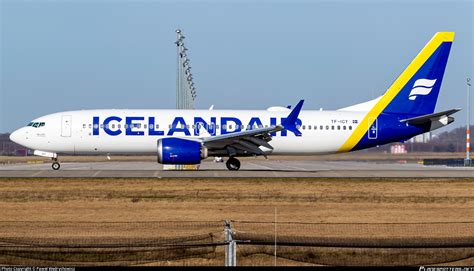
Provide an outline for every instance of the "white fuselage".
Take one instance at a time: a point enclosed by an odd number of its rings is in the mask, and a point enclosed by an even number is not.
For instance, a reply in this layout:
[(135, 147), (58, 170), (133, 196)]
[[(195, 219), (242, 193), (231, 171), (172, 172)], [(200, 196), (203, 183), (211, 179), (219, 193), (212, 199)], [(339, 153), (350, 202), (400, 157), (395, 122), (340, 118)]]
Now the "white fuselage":
[[(96, 153), (157, 153), (157, 140), (164, 137), (197, 138), (203, 138), (218, 134), (234, 132), (237, 124), (234, 119), (241, 120), (240, 131), (279, 124), (288, 114), (290, 110), (282, 108), (277, 110), (142, 110), (88, 110), (61, 112), (37, 118), (33, 122), (40, 122), (45, 124), (40, 127), (24, 127), (16, 131), (14, 136), (15, 141), (31, 149), (57, 153), (87, 154)], [(295, 155), (333, 153), (338, 151), (364, 117), (366, 112), (328, 111), (301, 111), (299, 117), (302, 136), (298, 137), (289, 131), (283, 131), (277, 132), (270, 142), (274, 149), (269, 153)], [(108, 123), (103, 122), (112, 116)], [(215, 120), (215, 125), (210, 123)]]

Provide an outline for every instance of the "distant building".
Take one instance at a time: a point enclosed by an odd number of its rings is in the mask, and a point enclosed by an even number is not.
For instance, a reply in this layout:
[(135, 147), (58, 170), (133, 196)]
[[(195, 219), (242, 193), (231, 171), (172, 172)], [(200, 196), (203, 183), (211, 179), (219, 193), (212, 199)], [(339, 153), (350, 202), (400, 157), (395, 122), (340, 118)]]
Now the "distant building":
[(390, 152), (393, 154), (403, 154), (407, 153), (407, 149), (405, 145), (401, 144), (395, 144), (390, 147)]

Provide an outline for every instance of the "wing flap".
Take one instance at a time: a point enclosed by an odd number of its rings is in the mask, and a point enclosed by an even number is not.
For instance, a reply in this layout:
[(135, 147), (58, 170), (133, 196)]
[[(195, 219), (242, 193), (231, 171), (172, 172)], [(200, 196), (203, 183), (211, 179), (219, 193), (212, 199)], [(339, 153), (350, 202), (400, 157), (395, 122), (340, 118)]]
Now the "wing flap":
[(240, 132), (231, 133), (227, 134), (204, 138), (203, 140), (203, 144), (208, 147), (215, 147), (224, 146), (232, 143), (236, 140), (246, 138), (254, 138), (258, 136), (263, 137), (269, 137), (270, 132), (271, 133), (280, 131), (284, 129), (281, 125), (276, 125), (278, 126), (273, 126), (265, 128), (261, 128), (252, 130), (248, 130)]
[(273, 151), (273, 147), (267, 142), (271, 141), (271, 134), (278, 131), (287, 130), (293, 132), (297, 137), (302, 135), (296, 124), (298, 116), (302, 108), (304, 100), (301, 100), (290, 113), (286, 119), (281, 124), (262, 128), (254, 129), (204, 138), (202, 140), (202, 144), (210, 150), (216, 150), (221, 152), (225, 149), (229, 156), (237, 155), (235, 149), (243, 151), (246, 155), (250, 154), (257, 155), (265, 155), (264, 151), (259, 148), (262, 146)]

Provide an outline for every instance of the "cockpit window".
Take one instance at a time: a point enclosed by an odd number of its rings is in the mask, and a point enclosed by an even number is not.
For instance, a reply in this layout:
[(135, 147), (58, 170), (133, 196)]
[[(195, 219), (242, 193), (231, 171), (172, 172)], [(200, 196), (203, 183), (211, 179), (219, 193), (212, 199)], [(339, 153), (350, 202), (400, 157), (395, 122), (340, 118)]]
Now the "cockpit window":
[(32, 127), (37, 128), (45, 126), (45, 122), (32, 122), (27, 125), (27, 126), (31, 126)]

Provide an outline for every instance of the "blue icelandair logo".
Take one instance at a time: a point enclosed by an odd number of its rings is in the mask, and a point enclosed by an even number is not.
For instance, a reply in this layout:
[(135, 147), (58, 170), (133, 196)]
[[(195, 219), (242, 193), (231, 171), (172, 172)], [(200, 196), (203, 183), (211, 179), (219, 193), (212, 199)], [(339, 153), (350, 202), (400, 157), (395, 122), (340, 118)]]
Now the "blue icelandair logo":
[[(176, 134), (187, 136), (201, 136), (201, 131), (205, 131), (211, 136), (215, 136), (218, 128), (221, 134), (226, 134), (265, 127), (259, 117), (252, 117), (249, 122), (244, 124), (239, 118), (233, 117), (221, 117), (219, 125), (217, 125), (217, 117), (211, 117), (206, 120), (201, 117), (194, 117), (192, 127), (187, 123), (183, 117), (175, 117), (168, 131), (158, 129), (160, 126), (157, 122), (155, 117), (143, 117), (139, 116), (127, 117), (110, 116), (104, 119), (102, 123), (100, 117), (94, 115), (93, 120), (92, 135), (97, 136), (102, 129), (107, 135), (114, 136), (124, 135), (127, 136), (172, 136)], [(278, 123), (276, 117), (269, 118), (269, 125), (273, 126), (283, 122), (286, 118), (280, 118)], [(287, 130), (283, 130), (279, 133), (282, 136), (287, 136)], [(296, 125), (301, 127), (302, 121), (297, 119)], [(274, 137), (277, 133), (272, 133)]]
[(419, 79), (417, 80), (416, 80), (411, 91), (409, 95), (409, 99), (411, 100), (415, 100), (417, 96), (422, 95), (428, 95), (431, 91), (433, 87), (437, 80), (438, 79), (431, 79), (433, 80), (427, 79)]

